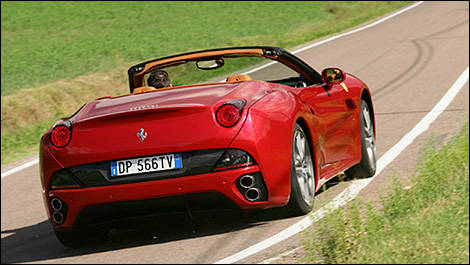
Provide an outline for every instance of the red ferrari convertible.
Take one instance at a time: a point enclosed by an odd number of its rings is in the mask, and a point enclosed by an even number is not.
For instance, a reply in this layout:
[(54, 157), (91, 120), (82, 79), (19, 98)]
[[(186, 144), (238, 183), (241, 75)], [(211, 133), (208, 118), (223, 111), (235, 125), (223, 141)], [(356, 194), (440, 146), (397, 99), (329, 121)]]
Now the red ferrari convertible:
[[(292, 54), (278, 47), (259, 46), (223, 48), (186, 53), (152, 60), (135, 65), (128, 70), (130, 93), (122, 96), (99, 98), (85, 105), (70, 117), (59, 120), (42, 136), (40, 144), (40, 171), (44, 203), (57, 237), (64, 245), (73, 247), (106, 238), (108, 229), (124, 218), (170, 212), (181, 208), (190, 211), (233, 207), (244, 210), (284, 207), (293, 215), (305, 214), (311, 211), (315, 193), (326, 181), (343, 172), (348, 176), (367, 177), (374, 175), (376, 166), (375, 123), (371, 94), (367, 86), (356, 77), (337, 68), (325, 68), (321, 74)], [(161, 89), (154, 86), (155, 72), (162, 72), (163, 68), (171, 83)], [(243, 72), (235, 71), (248, 64), (254, 67)]]

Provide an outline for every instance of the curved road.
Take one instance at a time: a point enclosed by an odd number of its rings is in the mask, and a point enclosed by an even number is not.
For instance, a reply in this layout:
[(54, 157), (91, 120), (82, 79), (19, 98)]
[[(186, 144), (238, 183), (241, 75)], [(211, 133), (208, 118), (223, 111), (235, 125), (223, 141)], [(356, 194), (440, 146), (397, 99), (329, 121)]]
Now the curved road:
[[(329, 66), (337, 66), (361, 78), (371, 89), (376, 112), (378, 157), (380, 157), (416, 125), (435, 105), (469, 65), (469, 2), (425, 2), (376, 26), (339, 38), (296, 54), (319, 70)], [(304, 217), (285, 218), (280, 210), (271, 210), (239, 216), (229, 212), (201, 215), (190, 221), (186, 215), (174, 215), (156, 219), (140, 220), (134, 227), (119, 231), (111, 231), (109, 241), (101, 246), (75, 250), (65, 248), (57, 240), (47, 219), (41, 196), (38, 168), (37, 164), (1, 179), (1, 263), (214, 263), (276, 234)], [(468, 81), (445, 111), (431, 124), (430, 128), (412, 143), (358, 195), (363, 199), (377, 199), (379, 193), (385, 190), (389, 181), (388, 176), (398, 176), (405, 181), (413, 174), (420, 152), (431, 135), (439, 146), (457, 133), (467, 116), (469, 105)], [(301, 235), (297, 234), (267, 249), (238, 261), (240, 263), (259, 263), (280, 253), (300, 246)], [(350, 184), (351, 180), (336, 180), (326, 185), (323, 191), (317, 194), (314, 211), (327, 203)]]

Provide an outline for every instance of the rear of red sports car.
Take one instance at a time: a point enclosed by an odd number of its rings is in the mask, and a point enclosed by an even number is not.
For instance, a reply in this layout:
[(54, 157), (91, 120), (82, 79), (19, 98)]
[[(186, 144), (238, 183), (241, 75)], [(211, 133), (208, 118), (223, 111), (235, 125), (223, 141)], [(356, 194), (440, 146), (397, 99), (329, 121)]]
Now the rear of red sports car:
[[(254, 121), (258, 127), (273, 125), (253, 109), (253, 115), (249, 110), (272, 89), (268, 83), (260, 81), (249, 82), (199, 85), (150, 93), (132, 94), (119, 97), (98, 99), (86, 105), (70, 118), (58, 121), (41, 139), (40, 152), (41, 179), (43, 187), (44, 201), (55, 229), (62, 231), (70, 229), (86, 229), (93, 226), (109, 224), (121, 218), (177, 210), (189, 200), (197, 207), (226, 207), (230, 205), (244, 209), (273, 207), (286, 204), (289, 198), (289, 163), (269, 169), (266, 162), (268, 157), (261, 158), (258, 154), (271, 152), (272, 157), (289, 157), (291, 128), (286, 128), (285, 144), (272, 146), (272, 150), (267, 150), (264, 142), (258, 146), (256, 139), (263, 139), (253, 131)], [(268, 196), (268, 191), (272, 191), (274, 196)], [(281, 149), (288, 153), (283, 156)], [(242, 132), (239, 140), (236, 136)], [(285, 120), (287, 127), (290, 121)]]
[[(325, 79), (298, 58), (279, 48), (273, 47), (240, 47), (201, 51), (162, 58), (135, 65), (129, 69), (130, 95), (99, 98), (85, 105), (70, 117), (59, 120), (40, 139), (40, 170), (44, 204), (57, 236), (63, 244), (74, 247), (89, 243), (89, 239), (105, 237), (107, 230), (122, 219), (173, 212), (213, 209), (260, 209), (287, 205), (292, 214), (305, 214), (311, 210), (315, 192), (321, 183), (356, 164), (369, 170), (366, 175), (375, 170), (375, 147), (369, 148), (374, 155), (371, 159), (361, 160), (361, 150), (365, 151), (363, 135), (375, 135), (374, 126), (361, 126), (372, 130), (366, 131), (358, 126), (363, 119), (355, 104), (362, 106), (361, 95), (368, 95), (367, 88), (361, 81), (335, 68), (327, 68)], [(184, 66), (175, 73), (185, 72), (189, 69), (202, 70), (202, 80), (211, 76), (206, 70), (215, 71), (231, 60), (236, 60), (241, 57), (270, 59), (281, 62), (267, 72), (260, 71), (254, 79), (249, 75), (230, 75), (225, 81), (193, 85), (181, 85), (160, 89), (147, 86), (149, 74), (156, 69)], [(369, 116), (367, 109), (361, 107), (365, 116)]]

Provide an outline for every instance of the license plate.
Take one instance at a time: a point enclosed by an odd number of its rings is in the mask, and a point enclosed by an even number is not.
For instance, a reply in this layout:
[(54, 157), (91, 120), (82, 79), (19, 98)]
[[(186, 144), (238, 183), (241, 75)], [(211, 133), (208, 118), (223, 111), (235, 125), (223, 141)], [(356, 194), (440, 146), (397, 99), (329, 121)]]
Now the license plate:
[(146, 173), (151, 172), (164, 171), (174, 169), (182, 168), (182, 162), (181, 155), (178, 153), (174, 154), (170, 154), (138, 158), (125, 160), (112, 161), (110, 166), (111, 168), (111, 177), (120, 176), (134, 174)]

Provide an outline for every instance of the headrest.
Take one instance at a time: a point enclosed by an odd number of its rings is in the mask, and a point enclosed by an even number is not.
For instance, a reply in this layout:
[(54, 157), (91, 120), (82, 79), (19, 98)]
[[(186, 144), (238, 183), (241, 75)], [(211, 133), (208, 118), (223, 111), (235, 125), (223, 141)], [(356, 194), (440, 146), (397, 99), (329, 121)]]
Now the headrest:
[(141, 86), (143, 87), (138, 87), (133, 90), (133, 94), (134, 94), (150, 91), (156, 90), (156, 88), (155, 87), (145, 86)]
[(232, 75), (227, 77), (226, 81), (229, 82), (234, 82), (249, 81), (253, 79), (248, 75), (244, 74), (240, 74), (238, 75)]

